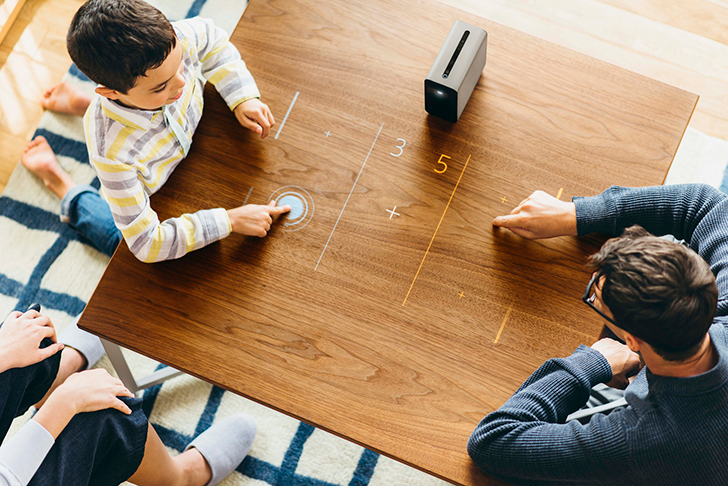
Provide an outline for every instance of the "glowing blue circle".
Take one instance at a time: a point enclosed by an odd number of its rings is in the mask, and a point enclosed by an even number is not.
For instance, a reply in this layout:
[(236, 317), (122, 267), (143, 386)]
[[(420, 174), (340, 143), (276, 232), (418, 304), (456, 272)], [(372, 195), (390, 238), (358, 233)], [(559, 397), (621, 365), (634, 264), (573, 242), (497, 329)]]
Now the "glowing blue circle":
[(298, 186), (289, 185), (280, 188), (273, 192), (268, 200), (269, 202), (275, 199), (277, 206), (290, 205), (291, 211), (283, 216), (282, 222), (284, 231), (297, 231), (306, 227), (313, 217), (314, 213), (314, 201), (309, 192)]
[(305, 208), (304, 203), (301, 198), (293, 195), (287, 194), (289, 195), (284, 195), (278, 199), (277, 206), (290, 205), (291, 209), (287, 216), (289, 220), (296, 220), (300, 218), (304, 213)]

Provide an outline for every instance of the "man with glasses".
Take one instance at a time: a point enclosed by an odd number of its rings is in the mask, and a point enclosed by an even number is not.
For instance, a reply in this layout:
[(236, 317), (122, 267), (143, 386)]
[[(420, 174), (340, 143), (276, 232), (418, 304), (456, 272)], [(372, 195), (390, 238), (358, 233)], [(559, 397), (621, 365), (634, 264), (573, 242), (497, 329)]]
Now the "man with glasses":
[[(509, 215), (496, 217), (493, 224), (530, 239), (600, 232), (619, 237), (608, 240), (589, 262), (594, 271), (582, 300), (604, 318), (609, 329), (625, 344), (606, 337), (589, 347), (581, 345), (570, 357), (547, 360), (502, 407), (484, 418), (476, 428), (467, 445), (473, 461), (489, 475), (517, 484), (591, 484), (728, 485), (728, 295), (728, 196), (704, 184), (630, 189), (614, 187), (597, 196), (564, 202), (538, 191), (522, 202)], [(586, 425), (565, 419), (586, 404), (592, 388), (601, 383), (625, 389), (626, 405), (607, 414), (594, 414)], [(685, 240), (688, 246), (654, 235), (669, 235)]]

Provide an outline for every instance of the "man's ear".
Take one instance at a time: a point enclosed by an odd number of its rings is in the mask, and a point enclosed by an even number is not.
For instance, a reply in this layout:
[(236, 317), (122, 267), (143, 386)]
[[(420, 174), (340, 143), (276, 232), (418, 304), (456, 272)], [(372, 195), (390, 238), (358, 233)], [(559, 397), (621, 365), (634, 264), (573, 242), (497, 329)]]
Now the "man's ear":
[(110, 99), (114, 100), (118, 100), (122, 94), (115, 90), (108, 88), (104, 86), (98, 86), (95, 90), (95, 92), (104, 97)]
[(646, 343), (642, 340), (625, 331), (624, 341), (631, 351), (638, 353), (645, 344)]

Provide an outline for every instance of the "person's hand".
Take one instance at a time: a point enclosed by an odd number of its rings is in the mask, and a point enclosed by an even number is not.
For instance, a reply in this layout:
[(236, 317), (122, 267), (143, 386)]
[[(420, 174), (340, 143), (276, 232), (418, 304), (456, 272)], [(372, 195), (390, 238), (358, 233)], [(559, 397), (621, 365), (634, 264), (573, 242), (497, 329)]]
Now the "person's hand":
[(128, 415), (132, 412), (128, 406), (116, 397), (134, 397), (133, 393), (124, 386), (120, 379), (111, 376), (105, 369), (93, 369), (72, 374), (50, 396), (58, 394), (57, 398), (73, 406), (75, 413), (91, 412), (111, 408), (116, 409)]
[(610, 338), (603, 338), (592, 345), (591, 347), (602, 354), (607, 360), (612, 370), (613, 378), (606, 385), (614, 388), (623, 389), (630, 383), (629, 378), (638, 372), (641, 366), (640, 357), (638, 354), (630, 350), (629, 347), (621, 343)]
[(287, 205), (276, 207), (276, 201), (272, 200), (266, 205), (247, 205), (232, 209), (227, 211), (231, 224), (233, 232), (250, 236), (265, 237), (270, 229), (272, 222), (272, 217), (285, 213), (291, 210), (291, 206)]
[(76, 373), (70, 376), (55, 390), (33, 418), (37, 422), (45, 428), (54, 438), (58, 436), (76, 414), (113, 408), (127, 415), (131, 414), (131, 409), (117, 397), (134, 397), (133, 393), (124, 386), (121, 380), (113, 377), (105, 369), (93, 369)]
[(574, 203), (559, 200), (542, 191), (536, 191), (511, 211), (510, 215), (496, 217), (493, 222), (494, 226), (507, 228), (518, 235), (530, 239), (546, 238), (570, 235), (577, 236), (576, 212)]
[[(26, 367), (44, 360), (63, 349), (63, 344), (58, 343), (55, 329), (50, 319), (33, 310), (23, 313), (16, 311), (11, 313), (0, 328), (0, 371), (5, 371), (9, 369)], [(39, 347), (44, 338), (49, 338), (54, 344), (41, 349)]]
[(260, 134), (263, 139), (267, 137), (271, 128), (275, 123), (273, 116), (268, 106), (255, 97), (240, 104), (234, 109), (234, 113), (237, 119), (242, 126), (249, 129), (254, 132)]

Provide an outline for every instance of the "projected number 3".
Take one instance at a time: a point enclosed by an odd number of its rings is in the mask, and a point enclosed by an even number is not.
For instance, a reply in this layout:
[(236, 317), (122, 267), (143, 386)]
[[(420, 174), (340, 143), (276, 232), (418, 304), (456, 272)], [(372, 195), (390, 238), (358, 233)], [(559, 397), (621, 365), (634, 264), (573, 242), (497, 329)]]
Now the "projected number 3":
[(397, 141), (401, 141), (403, 143), (400, 145), (398, 145), (395, 147), (399, 149), (399, 153), (398, 154), (392, 153), (389, 154), (396, 157), (402, 156), (403, 150), (404, 146), (405, 148), (406, 142), (404, 139), (400, 138), (398, 138)]

